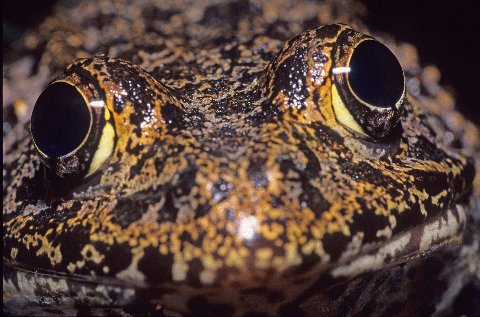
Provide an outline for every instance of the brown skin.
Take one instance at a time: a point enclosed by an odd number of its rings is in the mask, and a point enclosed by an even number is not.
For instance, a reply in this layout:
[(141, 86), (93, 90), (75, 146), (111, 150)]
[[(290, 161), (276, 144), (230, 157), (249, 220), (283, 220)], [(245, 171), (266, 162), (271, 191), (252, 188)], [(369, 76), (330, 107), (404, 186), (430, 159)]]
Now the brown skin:
[[(96, 115), (95, 132), (80, 151), (68, 158), (52, 159), (37, 150), (20, 115), (4, 137), (4, 260), (9, 268), (5, 283), (15, 285), (6, 302), (22, 293), (18, 275), (35, 270), (75, 285), (86, 280), (135, 290), (135, 300), (144, 299), (150, 306), (193, 315), (206, 307), (218, 307), (211, 314), (262, 312), (269, 314), (288, 313), (289, 307), (302, 306), (313, 314), (330, 305), (322, 296), (334, 285), (348, 281), (342, 294), (348, 294), (356, 284), (352, 278), (362, 273), (387, 282), (396, 274), (405, 274), (399, 265), (408, 261), (408, 265), (437, 249), (471, 236), (471, 209), (455, 206), (468, 204), (475, 175), (473, 156), (478, 146), (473, 125), (443, 121), (456, 111), (444, 107), (446, 94), (426, 72), (421, 73), (410, 47), (383, 40), (399, 58), (405, 71), (407, 90), (398, 109), (392, 106), (388, 119), (379, 114), (359, 123), (365, 134), (341, 123), (333, 106), (334, 90), (345, 88), (345, 83), (334, 79), (332, 69), (340, 64), (339, 45), (348, 57), (355, 50), (354, 39), (366, 37), (357, 33), (345, 42), (338, 40), (352, 29), (347, 25), (321, 25), (335, 21), (348, 22), (368, 34), (349, 5), (304, 3), (293, 6), (286, 4), (195, 6), (182, 3), (175, 9), (168, 4), (113, 8), (106, 0), (104, 12), (87, 2), (68, 12), (70, 18), (62, 18), (61, 14), (48, 19), (37, 34), (25, 38), (26, 54), (40, 47), (45, 47), (31, 76), (16, 76), (14, 66), (6, 67), (6, 88), (19, 94), (5, 98), (4, 107), (16, 110), (22, 97), (30, 109), (34, 103), (20, 93), (29, 82), (64, 81), (77, 88), (88, 101), (102, 101), (104, 106)], [(97, 166), (91, 161), (109, 135), (114, 145), (106, 160)], [(409, 89), (413, 78), (425, 89), (436, 91), (436, 95), (425, 95)], [(381, 128), (380, 136), (368, 133), (369, 123)], [(471, 274), (464, 263), (458, 267), (466, 280)], [(449, 230), (438, 231), (437, 221)], [(468, 249), (473, 258), (478, 247)], [(361, 299), (356, 309), (369, 301)], [(336, 11), (336, 17), (324, 13)], [(374, 125), (373, 120), (387, 123)]]

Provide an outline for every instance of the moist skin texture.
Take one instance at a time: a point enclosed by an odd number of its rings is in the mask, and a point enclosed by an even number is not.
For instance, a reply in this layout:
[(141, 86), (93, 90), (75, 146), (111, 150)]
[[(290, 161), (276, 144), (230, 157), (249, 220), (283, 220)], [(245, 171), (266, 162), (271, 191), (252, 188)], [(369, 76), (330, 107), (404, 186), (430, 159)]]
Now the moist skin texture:
[[(358, 18), (364, 8), (350, 1), (298, 2), (246, 1), (227, 2), (207, 1), (142, 1), (131, 3), (84, 2), (70, 8), (61, 8), (24, 39), (16, 61), (4, 65), (3, 206), (4, 312), (17, 315), (213, 315), (227, 316), (264, 315), (348, 316), (353, 315), (474, 315), (479, 313), (479, 183), (479, 150), (478, 129), (454, 110), (454, 98), (438, 84), (439, 72), (433, 67), (420, 67), (414, 47), (367, 29)], [(406, 89), (397, 125), (387, 126), (384, 138), (368, 137), (338, 121), (333, 105), (335, 85), (332, 72), (339, 62), (334, 55), (341, 48), (349, 53), (354, 47), (338, 40), (352, 29), (375, 37), (396, 55), (404, 69)], [(71, 175), (71, 161), (59, 160), (46, 166), (29, 135), (29, 121), (35, 100), (52, 79), (73, 82), (88, 99), (103, 102), (96, 115), (95, 136), (85, 146), (77, 175)], [(105, 159), (94, 159), (99, 148)]]

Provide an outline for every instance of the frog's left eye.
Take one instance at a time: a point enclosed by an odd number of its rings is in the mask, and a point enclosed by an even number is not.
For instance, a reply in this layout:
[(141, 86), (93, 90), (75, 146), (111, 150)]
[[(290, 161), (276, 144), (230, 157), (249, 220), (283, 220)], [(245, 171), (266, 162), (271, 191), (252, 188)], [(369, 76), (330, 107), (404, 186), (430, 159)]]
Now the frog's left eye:
[(47, 87), (38, 98), (31, 117), (31, 134), (36, 150), (47, 167), (60, 176), (73, 175), (88, 176), (100, 167), (112, 153), (114, 146), (115, 134), (108, 110), (105, 106), (103, 99), (92, 85), (77, 83), (67, 80), (56, 80)]
[(349, 129), (361, 134), (376, 138), (384, 138), (398, 124), (403, 108), (405, 97), (405, 83), (403, 71), (394, 54), (385, 46), (373, 38), (351, 30), (347, 30), (340, 34), (334, 55), (335, 61), (332, 71), (333, 78), (332, 93), (332, 103), (337, 120)]

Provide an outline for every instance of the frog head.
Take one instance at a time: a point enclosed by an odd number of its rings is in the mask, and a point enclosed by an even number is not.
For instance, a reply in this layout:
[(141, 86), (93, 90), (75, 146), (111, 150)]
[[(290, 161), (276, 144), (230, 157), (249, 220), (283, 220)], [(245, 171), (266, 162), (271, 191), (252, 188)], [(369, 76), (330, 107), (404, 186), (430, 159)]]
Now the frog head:
[[(199, 286), (220, 291), (227, 297), (240, 290), (262, 287), (284, 290), (288, 301), (320, 281), (334, 281), (407, 261), (411, 257), (420, 256), (438, 244), (454, 240), (463, 230), (466, 215), (461, 206), (470, 191), (474, 172), (472, 162), (443, 137), (444, 125), (422, 109), (406, 88), (403, 70), (391, 51), (379, 41), (340, 23), (318, 27), (291, 38), (273, 57), (237, 43), (237, 54), (205, 49), (192, 52), (199, 55), (187, 64), (148, 70), (124, 59), (128, 51), (115, 57), (99, 56), (77, 60), (47, 86), (37, 100), (30, 124), (31, 134), (24, 133), (4, 167), (4, 257), (10, 265), (82, 280), (99, 280), (141, 288), (169, 287), (186, 291)], [(171, 81), (174, 67), (178, 67), (179, 79)]]

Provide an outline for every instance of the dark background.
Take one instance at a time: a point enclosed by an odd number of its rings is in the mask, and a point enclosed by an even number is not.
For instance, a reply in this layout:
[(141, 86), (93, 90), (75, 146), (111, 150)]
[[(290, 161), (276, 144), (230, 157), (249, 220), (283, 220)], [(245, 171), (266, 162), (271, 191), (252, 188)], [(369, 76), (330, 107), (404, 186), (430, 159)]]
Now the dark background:
[(469, 1), (448, 1), (408, 0), (398, 1), (376, 0), (362, 0), (367, 6), (367, 16), (364, 20), (370, 29), (384, 31), (394, 35), (397, 40), (413, 43), (417, 48), (422, 65), (433, 64), (439, 67), (442, 74), (441, 83), (452, 88), (457, 100), (457, 107), (471, 120), (480, 126), (480, 79), (480, 31), (479, 27), (480, 11), (472, 7), (475, 2)]
[[(441, 83), (452, 88), (456, 95), (457, 107), (469, 118), (480, 125), (480, 104), (479, 100), (480, 90), (480, 82), (478, 78), (480, 71), (480, 30), (477, 25), (480, 19), (478, 10), (473, 9), (470, 1), (447, 1), (409, 0), (397, 1), (375, 0), (361, 0), (367, 7), (367, 15), (364, 20), (371, 30), (384, 31), (393, 35), (399, 40), (413, 43), (417, 48), (423, 65), (434, 64), (438, 66), (442, 73)], [(34, 1), (15, 0), (11, 1), (3, 1), (3, 47), (8, 49), (21, 35), (25, 29), (34, 27), (44, 19), (49, 13), (56, 1), (52, 0)]]

